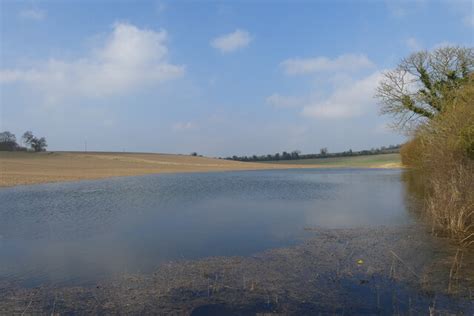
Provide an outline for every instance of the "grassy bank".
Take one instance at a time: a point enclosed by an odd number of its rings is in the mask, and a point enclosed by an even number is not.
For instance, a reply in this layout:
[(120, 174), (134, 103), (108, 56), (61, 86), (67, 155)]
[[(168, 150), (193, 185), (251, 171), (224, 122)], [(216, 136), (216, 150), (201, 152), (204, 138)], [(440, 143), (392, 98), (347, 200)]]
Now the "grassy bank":
[(304, 159), (296, 160), (274, 161), (268, 163), (280, 164), (289, 165), (315, 165), (325, 167), (350, 167), (373, 168), (399, 168), (401, 165), (401, 161), (400, 156), (397, 152), (392, 154), (368, 155), (364, 156), (340, 157), (332, 158)]

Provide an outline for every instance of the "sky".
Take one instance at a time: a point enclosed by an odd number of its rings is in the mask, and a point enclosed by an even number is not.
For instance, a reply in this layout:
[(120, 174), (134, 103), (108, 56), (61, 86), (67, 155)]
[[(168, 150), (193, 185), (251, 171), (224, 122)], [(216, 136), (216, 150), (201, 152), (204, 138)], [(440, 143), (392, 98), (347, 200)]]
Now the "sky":
[(108, 1), (14, 1), (0, 0), (0, 131), (8, 130), (20, 137), (26, 129), (47, 139), (50, 150), (84, 150), (85, 142), (90, 151), (126, 151), (188, 154), (192, 152), (217, 157), (273, 153), (296, 150), (312, 154), (327, 146), (329, 152), (366, 149), (404, 142), (407, 136), (389, 128), (390, 117), (380, 116), (374, 91), (384, 72), (394, 68), (400, 60), (415, 51), (449, 45), (474, 46), (474, 1), (374, 1)]

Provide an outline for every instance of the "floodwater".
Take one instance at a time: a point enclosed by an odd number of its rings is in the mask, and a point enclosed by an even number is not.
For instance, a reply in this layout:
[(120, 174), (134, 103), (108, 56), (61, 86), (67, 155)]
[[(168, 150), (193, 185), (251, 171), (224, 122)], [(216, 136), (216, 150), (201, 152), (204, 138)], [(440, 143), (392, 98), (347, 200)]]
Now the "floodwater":
[[(474, 258), (469, 250), (457, 250), (446, 241), (427, 234), (420, 222), (416, 194), (411, 194), (402, 170), (374, 169), (302, 169), (288, 170), (152, 175), (70, 183), (47, 184), (0, 189), (0, 314), (55, 313), (103, 314), (252, 315), (259, 313), (275, 313), (297, 315), (332, 314), (427, 314), (432, 313), (473, 314)], [(471, 277), (461, 278), (467, 270)]]
[(293, 245), (306, 236), (305, 228), (323, 227), (330, 228), (407, 224), (411, 221), (405, 205), (399, 170), (280, 170), (266, 171), (158, 175), (18, 187), (0, 190), (0, 278), (27, 286), (36, 286), (44, 284), (75, 285), (91, 284), (115, 274), (153, 271), (158, 264), (172, 260), (193, 259), (211, 256), (226, 256), (249, 255), (271, 248)]

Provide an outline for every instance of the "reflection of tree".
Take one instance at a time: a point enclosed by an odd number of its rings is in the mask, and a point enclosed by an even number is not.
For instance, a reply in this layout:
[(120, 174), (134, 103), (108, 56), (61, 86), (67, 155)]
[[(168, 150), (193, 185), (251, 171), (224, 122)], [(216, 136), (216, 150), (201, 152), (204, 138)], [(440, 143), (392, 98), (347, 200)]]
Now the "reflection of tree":
[(401, 178), (403, 183), (404, 191), (404, 197), (406, 206), (409, 212), (417, 218), (421, 218), (423, 216), (422, 209), (424, 205), (426, 193), (426, 187), (424, 181), (423, 175), (419, 171), (411, 170), (403, 170)]

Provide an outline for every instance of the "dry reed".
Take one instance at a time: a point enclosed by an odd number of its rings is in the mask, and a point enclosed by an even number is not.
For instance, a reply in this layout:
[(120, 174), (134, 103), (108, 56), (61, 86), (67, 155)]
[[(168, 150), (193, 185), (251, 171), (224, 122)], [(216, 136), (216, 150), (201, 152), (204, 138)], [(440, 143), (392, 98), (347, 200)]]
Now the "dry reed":
[(412, 141), (404, 145), (401, 151), (403, 163), (420, 171), (423, 178), (425, 190), (425, 211), (433, 223), (433, 227), (445, 229), (451, 237), (459, 238), (464, 245), (470, 245), (474, 243), (474, 83), (470, 81), (457, 95), (450, 104), (446, 104), (446, 110), (434, 119), (419, 127)]

